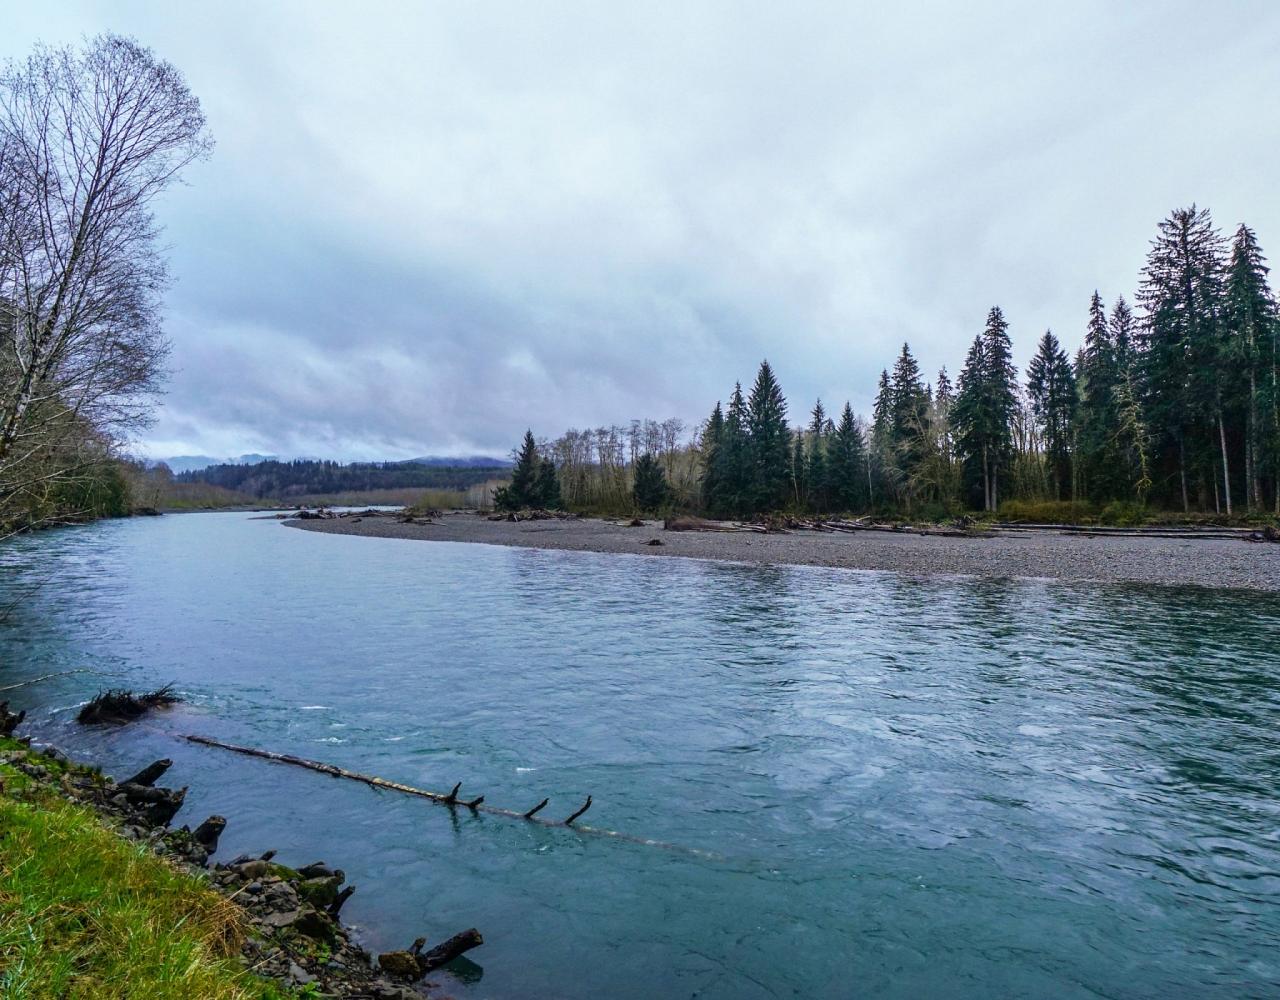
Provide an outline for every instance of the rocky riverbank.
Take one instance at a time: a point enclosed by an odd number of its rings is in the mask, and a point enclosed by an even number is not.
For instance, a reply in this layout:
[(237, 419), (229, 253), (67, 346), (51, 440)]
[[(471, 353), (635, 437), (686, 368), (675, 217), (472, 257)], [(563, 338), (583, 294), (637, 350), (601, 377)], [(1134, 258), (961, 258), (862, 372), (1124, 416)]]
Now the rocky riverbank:
[[(235, 905), (234, 918), (226, 932), (247, 971), (278, 983), (283, 994), (340, 1000), (412, 1000), (443, 996), (438, 983), (423, 981), (425, 977), (483, 941), (472, 928), (429, 950), (422, 938), (405, 950), (372, 956), (353, 939), (338, 914), (355, 887), (345, 885), (344, 872), (321, 861), (286, 866), (270, 850), (259, 856), (212, 862), (227, 819), (212, 815), (195, 827), (171, 828), (171, 822), (183, 803), (187, 789), (164, 788), (155, 784), (171, 766), (168, 760), (157, 761), (119, 783), (95, 769), (74, 763), (54, 748), (33, 746), (28, 739), (4, 737), (0, 739), (0, 795), (39, 810), (59, 800), (92, 810), (107, 828), (120, 837), (140, 845), (175, 868), (192, 875)], [(9, 724), (19, 717), (6, 713)]]
[(313, 531), (366, 537), (459, 542), (662, 557), (673, 556), (736, 562), (898, 572), (915, 576), (950, 575), (1002, 578), (1016, 577), (1112, 583), (1137, 583), (1280, 591), (1280, 545), (1251, 543), (1242, 539), (1190, 537), (1151, 538), (1101, 537), (1042, 530), (953, 537), (890, 531), (758, 533), (665, 531), (662, 521), (627, 522), (585, 518), (496, 522), (472, 513), (457, 512), (406, 521), (390, 515), (289, 519), (284, 524)]

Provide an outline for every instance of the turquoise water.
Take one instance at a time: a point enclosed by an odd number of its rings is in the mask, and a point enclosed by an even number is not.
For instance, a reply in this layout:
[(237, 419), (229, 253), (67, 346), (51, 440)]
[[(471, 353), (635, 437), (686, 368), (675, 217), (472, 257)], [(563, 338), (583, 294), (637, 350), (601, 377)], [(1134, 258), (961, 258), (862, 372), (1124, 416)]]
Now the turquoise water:
[[(487, 940), (451, 992), (468, 997), (1274, 997), (1280, 980), (1280, 597), (1259, 594), (950, 579), (327, 536), (230, 513), (112, 522), (15, 540), (0, 550), (0, 606), (17, 601), (0, 630), (0, 685), (64, 669), (92, 670), (4, 695), (32, 711), (29, 730), (120, 773), (169, 755), (171, 783), (192, 786), (179, 823), (219, 811), (230, 819), (220, 856), (278, 848), (284, 861), (329, 860), (360, 887), (344, 912), (375, 951), (478, 926)], [(523, 809), (550, 795), (549, 815), (568, 815), (589, 792), (596, 800), (585, 821), (711, 853), (711, 858), (470, 814), (179, 741), (188, 732), (309, 756), (420, 786), (484, 795), (494, 805)], [(85, 731), (72, 724), (73, 707), (105, 684), (147, 687), (174, 681), (188, 704), (137, 727)]]

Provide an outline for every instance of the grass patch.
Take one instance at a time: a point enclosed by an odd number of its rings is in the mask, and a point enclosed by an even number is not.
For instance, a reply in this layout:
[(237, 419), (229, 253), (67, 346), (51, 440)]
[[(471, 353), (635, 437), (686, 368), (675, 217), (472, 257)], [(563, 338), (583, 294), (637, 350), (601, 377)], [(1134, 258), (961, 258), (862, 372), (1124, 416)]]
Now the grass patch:
[(292, 994), (242, 969), (238, 956), (245, 931), (240, 910), (194, 875), (179, 871), (164, 860), (108, 830), (93, 812), (36, 788), (26, 776), (7, 765), (0, 765), (0, 960), (0, 995), (9, 1000), (144, 1000), (280, 1000)]

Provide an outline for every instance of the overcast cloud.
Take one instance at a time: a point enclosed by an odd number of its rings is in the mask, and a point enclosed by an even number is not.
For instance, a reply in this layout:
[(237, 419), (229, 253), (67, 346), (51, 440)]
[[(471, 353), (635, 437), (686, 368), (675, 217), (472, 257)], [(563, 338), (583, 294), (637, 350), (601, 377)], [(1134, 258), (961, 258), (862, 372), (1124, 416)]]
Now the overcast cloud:
[(1280, 259), (1280, 4), (1248, 3), (918, 5), (782, 4), (247, 4), (0, 3), (0, 56), (23, 56), (37, 39), (61, 44), (104, 29), (133, 35), (180, 68), (204, 104), (218, 148), (160, 207), (177, 281), (167, 299), (174, 371), (158, 422), (139, 447), (150, 454), (269, 452), (359, 458), (507, 451), (528, 424), (540, 436), (647, 416), (699, 420), (767, 355), (800, 423), (815, 397), (869, 411), (877, 376), (907, 339), (930, 375), (945, 364), (954, 374), (991, 304), (1003, 306), (1021, 363), (1048, 326), (1073, 350), (1081, 339), (1090, 293), (1131, 295), (1155, 224), (1174, 207), (1199, 202), (1228, 230), (1247, 220)]

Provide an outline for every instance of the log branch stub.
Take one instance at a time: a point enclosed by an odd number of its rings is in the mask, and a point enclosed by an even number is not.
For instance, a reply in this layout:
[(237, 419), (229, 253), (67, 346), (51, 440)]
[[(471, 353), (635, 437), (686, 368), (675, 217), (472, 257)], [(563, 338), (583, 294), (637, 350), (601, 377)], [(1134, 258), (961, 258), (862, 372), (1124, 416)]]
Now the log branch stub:
[(447, 964), (471, 949), (483, 944), (483, 938), (477, 929), (472, 928), (453, 936), (441, 944), (424, 953), (418, 954), (417, 958), (420, 975), (425, 975)]
[(592, 796), (588, 795), (583, 806), (571, 815), (564, 821), (564, 826), (571, 826), (575, 820), (588, 811), (592, 804)]
[(216, 851), (220, 835), (225, 828), (227, 822), (225, 818), (219, 815), (211, 815), (192, 832), (192, 838), (211, 854)]
[(127, 785), (153, 786), (158, 779), (172, 766), (172, 759), (165, 758), (154, 761), (134, 775), (119, 784)]
[(356, 887), (353, 885), (348, 885), (338, 893), (334, 900), (327, 909), (328, 915), (336, 919), (342, 907), (354, 892)]
[(470, 809), (474, 810), (478, 808), (478, 806), (484, 802), (485, 796), (482, 795), (470, 801), (463, 802), (459, 803)]
[(545, 798), (531, 809), (523, 814), (524, 819), (531, 819), (540, 811), (548, 805), (549, 799)]
[(463, 784), (459, 781), (442, 801), (452, 805), (458, 801), (457, 797), (460, 789)]

